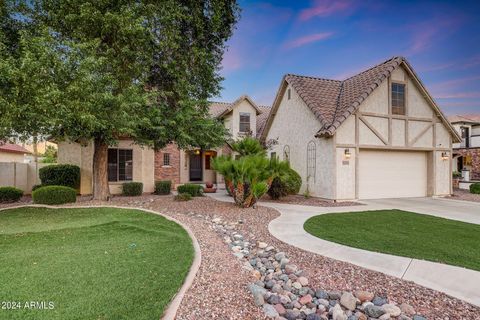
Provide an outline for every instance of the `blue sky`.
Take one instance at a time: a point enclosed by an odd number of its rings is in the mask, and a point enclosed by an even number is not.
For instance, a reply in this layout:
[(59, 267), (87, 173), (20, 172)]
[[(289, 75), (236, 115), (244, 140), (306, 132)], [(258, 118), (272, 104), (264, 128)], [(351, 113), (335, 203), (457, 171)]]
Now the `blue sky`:
[(233, 36), (228, 43), (229, 48), (224, 57), (222, 73), (225, 79), (220, 100), (233, 101), (243, 94), (248, 94), (259, 104), (271, 105), (283, 74), (291, 73), (337, 79), (343, 79), (394, 56), (401, 55), (406, 57), (444, 112), (448, 114), (465, 114), (480, 113), (480, 1), (420, 1), (316, 0), (300, 1), (239, 1), (242, 9), (241, 17)]

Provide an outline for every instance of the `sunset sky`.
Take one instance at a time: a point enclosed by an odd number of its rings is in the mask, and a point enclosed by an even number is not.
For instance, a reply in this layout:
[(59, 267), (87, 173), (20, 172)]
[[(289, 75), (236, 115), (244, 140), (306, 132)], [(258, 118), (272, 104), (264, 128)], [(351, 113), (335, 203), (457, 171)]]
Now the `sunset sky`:
[(233, 101), (242, 94), (248, 94), (259, 104), (268, 105), (272, 103), (282, 77), (285, 73), (290, 73), (342, 80), (389, 58), (400, 55), (407, 58), (439, 105), (448, 114), (465, 114), (480, 113), (480, 1), (391, 1), (310, 0), (306, 1), (240, 1), (242, 13), (234, 35), (228, 43), (229, 48), (224, 57), (222, 74), (224, 78), (222, 95), (216, 100)]

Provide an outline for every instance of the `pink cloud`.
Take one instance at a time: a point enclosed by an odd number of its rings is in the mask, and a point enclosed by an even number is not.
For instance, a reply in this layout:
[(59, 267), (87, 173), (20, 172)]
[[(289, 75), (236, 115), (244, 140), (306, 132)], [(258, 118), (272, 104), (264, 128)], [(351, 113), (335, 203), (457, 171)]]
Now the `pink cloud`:
[(463, 17), (459, 16), (451, 16), (447, 17), (443, 16), (438, 16), (421, 23), (411, 24), (407, 28), (412, 32), (411, 43), (405, 55), (414, 55), (425, 51), (434, 45), (436, 41), (443, 39), (456, 31), (463, 22)]
[(238, 69), (243, 66), (242, 60), (238, 51), (236, 50), (229, 49), (229, 50), (225, 52), (223, 58), (222, 63), (222, 67), (223, 71), (227, 73), (230, 72), (234, 71)]
[(460, 92), (456, 93), (434, 94), (434, 97), (438, 99), (463, 99), (480, 98), (480, 92)]
[(327, 39), (331, 37), (334, 33), (332, 32), (325, 32), (321, 33), (317, 33), (304, 36), (298, 38), (288, 42), (284, 45), (285, 48), (290, 49), (299, 47), (315, 42)]
[(305, 21), (317, 16), (322, 17), (330, 16), (335, 13), (341, 12), (350, 11), (354, 6), (353, 2), (348, 0), (316, 0), (314, 6), (309, 8), (305, 9), (300, 12), (299, 19)]

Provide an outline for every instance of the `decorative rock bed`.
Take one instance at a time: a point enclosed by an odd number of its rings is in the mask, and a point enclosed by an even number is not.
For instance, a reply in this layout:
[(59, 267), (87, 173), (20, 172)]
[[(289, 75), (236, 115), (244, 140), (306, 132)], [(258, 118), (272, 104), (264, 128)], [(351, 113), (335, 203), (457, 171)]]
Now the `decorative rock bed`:
[[(224, 241), (228, 244), (232, 252), (243, 264), (243, 268), (252, 274), (256, 281), (247, 286), (253, 297), (256, 305), (262, 308), (264, 313), (267, 318), (282, 320), (304, 319), (309, 320), (364, 320), (373, 319), (384, 320), (388, 319), (413, 320), (425, 320), (426, 318), (416, 313), (413, 307), (407, 304), (395, 305), (384, 298), (367, 291), (346, 292), (336, 291), (326, 291), (319, 288), (309, 287), (309, 280), (304, 271), (299, 269), (283, 252), (279, 252), (276, 248), (263, 242), (251, 241), (236, 231), (236, 223), (227, 223), (218, 218), (209, 219), (206, 215), (201, 217), (210, 221), (214, 230), (223, 237)], [(244, 223), (240, 219), (239, 224)]]

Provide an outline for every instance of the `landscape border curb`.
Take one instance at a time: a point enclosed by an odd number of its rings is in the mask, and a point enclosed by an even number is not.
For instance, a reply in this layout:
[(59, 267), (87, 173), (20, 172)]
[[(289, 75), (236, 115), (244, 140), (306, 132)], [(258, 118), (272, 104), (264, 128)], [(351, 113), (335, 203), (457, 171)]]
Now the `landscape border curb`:
[(176, 219), (165, 215), (159, 212), (150, 209), (126, 206), (106, 205), (96, 205), (74, 206), (57, 206), (33, 204), (22, 205), (0, 208), (0, 212), (5, 210), (29, 207), (33, 207), (57, 209), (70, 209), (93, 208), (106, 208), (129, 209), (139, 210), (154, 214), (159, 215), (170, 221), (174, 222), (181, 226), (188, 234), (191, 239), (195, 254), (189, 271), (181, 287), (170, 302), (160, 318), (162, 320), (174, 320), (181, 303), (186, 293), (193, 283), (201, 264), (201, 252), (199, 243), (194, 234), (189, 227)]

